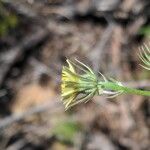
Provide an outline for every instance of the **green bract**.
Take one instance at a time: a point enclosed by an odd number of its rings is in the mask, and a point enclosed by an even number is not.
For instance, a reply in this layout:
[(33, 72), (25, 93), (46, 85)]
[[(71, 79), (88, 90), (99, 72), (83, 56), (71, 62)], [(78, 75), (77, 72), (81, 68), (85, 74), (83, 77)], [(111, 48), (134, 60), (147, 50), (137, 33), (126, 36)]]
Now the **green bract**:
[(150, 49), (145, 43), (143, 47), (142, 45), (139, 56), (143, 63), (144, 64), (141, 64), (142, 67), (148, 70), (150, 70)]

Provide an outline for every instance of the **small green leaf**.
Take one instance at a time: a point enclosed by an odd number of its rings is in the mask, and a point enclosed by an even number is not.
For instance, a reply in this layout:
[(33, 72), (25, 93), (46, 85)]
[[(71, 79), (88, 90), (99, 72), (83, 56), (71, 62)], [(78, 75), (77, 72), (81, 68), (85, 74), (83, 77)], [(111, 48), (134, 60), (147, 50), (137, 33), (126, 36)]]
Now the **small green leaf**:
[(147, 36), (150, 36), (150, 26), (144, 26), (146, 27), (142, 27), (139, 31), (139, 35), (140, 34)]
[(4, 36), (7, 35), (10, 30), (16, 28), (16, 27), (18, 24), (18, 19), (17, 15), (13, 14), (3, 6), (3, 2), (2, 4), (0, 0), (0, 36)]
[(68, 121), (64, 122), (61, 122), (55, 126), (55, 128), (53, 130), (53, 134), (61, 141), (65, 143), (72, 144), (73, 144), (74, 138), (76, 134), (80, 129), (78, 124), (74, 122)]
[(139, 54), (139, 57), (143, 63), (144, 64), (140, 64), (142, 67), (148, 70), (150, 70), (150, 49), (148, 45), (144, 44), (144, 46), (142, 46)]

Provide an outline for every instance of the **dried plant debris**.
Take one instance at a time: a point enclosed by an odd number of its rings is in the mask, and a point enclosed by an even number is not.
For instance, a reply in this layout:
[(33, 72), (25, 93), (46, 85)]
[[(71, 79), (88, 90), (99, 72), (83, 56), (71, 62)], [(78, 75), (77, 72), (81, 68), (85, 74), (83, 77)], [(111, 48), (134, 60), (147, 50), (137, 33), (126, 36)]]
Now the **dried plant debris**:
[[(104, 95), (92, 97), (94, 93), (98, 93), (95, 85), (84, 93), (85, 99), (81, 99), (87, 101), (91, 98), (93, 100), (85, 104), (78, 105), (66, 111), (60, 100), (60, 87), (62, 66), (66, 66), (66, 59), (73, 60), (76, 58), (92, 68), (96, 72), (101, 72), (102, 74), (96, 75), (101, 82), (111, 76), (115, 77), (124, 84), (140, 89), (149, 89), (149, 71), (139, 66), (140, 63), (143, 67), (148, 67), (148, 57), (149, 52), (146, 46), (139, 51), (138, 47), (148, 40), (149, 6), (148, 0), (143, 1), (135, 0), (111, 0), (113, 1), (97, 0), (19, 0), (0, 0), (4, 5), (2, 6), (7, 12), (5, 16), (14, 16), (7, 20), (0, 16), (0, 26), (2, 21), (9, 23), (9, 27), (6, 35), (0, 38), (0, 78), (1, 82), (0, 95), (0, 141), (1, 149), (46, 149), (59, 150), (68, 149), (81, 150), (104, 149), (117, 150), (121, 149), (140, 150), (145, 150), (149, 149), (149, 97), (125, 95), (121, 95), (108, 100)], [(83, 63), (78, 63), (80, 69), (75, 67), (75, 73), (82, 75), (88, 73), (84, 78), (89, 78), (89, 72), (92, 73), (88, 68), (83, 67)], [(68, 97), (73, 96), (65, 91), (63, 103), (68, 107), (76, 101), (72, 101)], [(90, 86), (87, 81), (83, 88), (86, 89)], [(95, 81), (94, 74), (90, 79), (90, 83)], [(75, 84), (68, 87), (74, 90)], [(81, 71), (81, 65), (87, 73)], [(76, 84), (78, 81), (70, 77)], [(141, 60), (137, 57), (140, 52)], [(100, 93), (104, 92), (109, 93), (101, 89)], [(65, 68), (67, 74), (69, 70)], [(70, 71), (74, 72), (72, 67)], [(65, 78), (65, 84), (68, 79)], [(111, 80), (113, 83), (117, 81)], [(95, 90), (91, 91), (95, 86)], [(90, 93), (88, 98), (87, 93)], [(147, 27), (144, 29), (140, 28)]]

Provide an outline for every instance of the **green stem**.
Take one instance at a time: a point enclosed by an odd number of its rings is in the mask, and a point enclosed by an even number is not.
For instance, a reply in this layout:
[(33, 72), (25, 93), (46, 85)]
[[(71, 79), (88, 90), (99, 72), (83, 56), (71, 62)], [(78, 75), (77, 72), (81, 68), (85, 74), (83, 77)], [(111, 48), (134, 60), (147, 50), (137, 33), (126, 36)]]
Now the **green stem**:
[(150, 91), (143, 90), (131, 88), (125, 86), (119, 85), (117, 84), (119, 83), (107, 82), (99, 82), (98, 85), (99, 88), (101, 89), (101, 88), (108, 91), (110, 90), (113, 91), (119, 91), (117, 92), (122, 91), (122, 93), (129, 94), (141, 95), (146, 96), (150, 96)]

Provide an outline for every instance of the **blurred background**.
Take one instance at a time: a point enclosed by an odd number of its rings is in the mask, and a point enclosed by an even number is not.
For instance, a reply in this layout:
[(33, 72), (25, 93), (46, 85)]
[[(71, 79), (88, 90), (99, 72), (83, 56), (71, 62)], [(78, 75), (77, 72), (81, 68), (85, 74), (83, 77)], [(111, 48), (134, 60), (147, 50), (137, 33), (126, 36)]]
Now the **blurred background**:
[(80, 104), (69, 110), (65, 111), (61, 101), (60, 92), (61, 75), (62, 65), (66, 65), (66, 58), (72, 59), (76, 58), (86, 64), (92, 67), (96, 73), (99, 71), (105, 75), (121, 81), (128, 86), (143, 89), (150, 89), (150, 73), (138, 65), (141, 63), (138, 56), (139, 51), (139, 47), (146, 43), (150, 43), (150, 0), (0, 0), (0, 150), (9, 150), (148, 150), (150, 147), (150, 102), (147, 97), (132, 95), (122, 95), (112, 99), (108, 99), (103, 96), (95, 96), (92, 101), (85, 104)]

